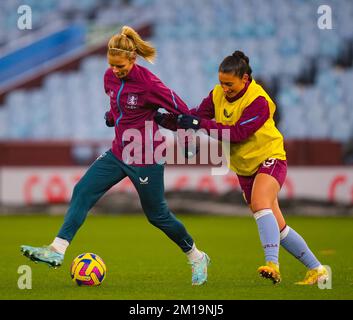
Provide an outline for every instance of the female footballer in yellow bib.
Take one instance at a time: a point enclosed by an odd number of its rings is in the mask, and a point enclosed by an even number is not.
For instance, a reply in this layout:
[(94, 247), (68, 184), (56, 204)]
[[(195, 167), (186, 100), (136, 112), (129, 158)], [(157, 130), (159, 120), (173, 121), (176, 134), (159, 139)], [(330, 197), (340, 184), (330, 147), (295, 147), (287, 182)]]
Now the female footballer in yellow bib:
[[(304, 280), (296, 284), (313, 284), (327, 279), (328, 273), (311, 251), (302, 237), (286, 224), (278, 203), (278, 194), (286, 176), (287, 168), (286, 155), (283, 142), (283, 137), (276, 127), (273, 118), (276, 107), (273, 101), (261, 86), (253, 79), (248, 57), (242, 51), (236, 51), (231, 55), (225, 58), (219, 66), (219, 82), (202, 102), (198, 108), (191, 111), (191, 115), (178, 115), (177, 122), (179, 128), (199, 130), (203, 129), (213, 136), (216, 131), (215, 139), (222, 140), (222, 130), (229, 130), (230, 155), (228, 162), (229, 168), (237, 174), (244, 196), (253, 214), (257, 224), (260, 238), (265, 254), (266, 265), (258, 267), (258, 271), (262, 277), (271, 279), (275, 283), (279, 283), (281, 279), (278, 257), (280, 245), (302, 262), (308, 269)], [(160, 124), (167, 127), (171, 127), (173, 115), (164, 116)]]

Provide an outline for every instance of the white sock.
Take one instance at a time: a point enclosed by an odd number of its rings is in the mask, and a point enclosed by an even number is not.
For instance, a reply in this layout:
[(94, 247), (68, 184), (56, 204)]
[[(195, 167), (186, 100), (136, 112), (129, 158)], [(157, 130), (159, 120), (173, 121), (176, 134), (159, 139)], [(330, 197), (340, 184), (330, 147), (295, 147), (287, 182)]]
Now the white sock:
[(64, 255), (67, 248), (69, 246), (69, 242), (67, 240), (56, 237), (53, 242), (52, 242), (50, 246), (57, 252), (62, 254)]
[(203, 258), (204, 253), (201, 251), (197, 249), (195, 243), (194, 243), (191, 250), (187, 252), (186, 253), (188, 260), (191, 262), (199, 260), (202, 258)]
[(318, 267), (314, 268), (315, 269), (319, 272), (323, 271), (324, 270), (324, 266), (320, 264)]

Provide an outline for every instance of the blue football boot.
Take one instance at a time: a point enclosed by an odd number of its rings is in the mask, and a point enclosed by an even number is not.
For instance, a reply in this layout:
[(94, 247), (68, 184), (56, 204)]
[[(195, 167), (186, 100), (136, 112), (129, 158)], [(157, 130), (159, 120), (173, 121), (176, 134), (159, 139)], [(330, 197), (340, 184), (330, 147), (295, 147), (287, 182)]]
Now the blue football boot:
[(44, 263), (52, 267), (56, 268), (62, 265), (64, 257), (64, 255), (55, 251), (53, 251), (50, 247), (50, 246), (39, 247), (35, 247), (24, 245), (21, 246), (21, 251), (23, 255), (27, 257), (31, 260), (37, 263), (37, 262)]

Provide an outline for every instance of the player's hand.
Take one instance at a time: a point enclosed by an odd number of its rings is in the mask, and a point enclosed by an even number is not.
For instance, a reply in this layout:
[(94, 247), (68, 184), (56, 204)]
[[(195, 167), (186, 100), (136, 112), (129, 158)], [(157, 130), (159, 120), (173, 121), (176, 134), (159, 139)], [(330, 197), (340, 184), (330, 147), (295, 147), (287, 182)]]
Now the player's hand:
[(170, 130), (175, 131), (177, 130), (177, 116), (171, 113), (165, 113), (157, 112), (154, 117), (154, 121), (159, 125), (165, 128)]
[(200, 120), (198, 117), (189, 115), (179, 115), (178, 118), (178, 126), (184, 129), (189, 129), (198, 130), (200, 127)]
[(108, 110), (105, 114), (104, 118), (105, 120), (106, 126), (110, 127), (114, 127), (115, 125), (114, 118), (111, 112), (109, 111)]
[(165, 119), (165, 113), (157, 112), (156, 113), (154, 117), (154, 120), (157, 124), (162, 126), (163, 122)]

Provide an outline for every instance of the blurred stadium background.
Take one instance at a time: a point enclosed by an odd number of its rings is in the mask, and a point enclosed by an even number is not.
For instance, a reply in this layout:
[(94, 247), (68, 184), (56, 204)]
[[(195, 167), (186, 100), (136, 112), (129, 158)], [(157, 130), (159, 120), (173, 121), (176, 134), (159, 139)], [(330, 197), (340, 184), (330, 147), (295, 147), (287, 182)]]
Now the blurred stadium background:
[[(92, 216), (88, 219), (76, 242), (70, 248), (67, 263), (83, 250), (95, 251), (106, 260), (111, 277), (117, 281), (107, 281), (99, 293), (102, 298), (152, 299), (187, 298), (233, 299), (293, 298), (298, 299), (351, 298), (352, 250), (353, 174), (353, 2), (349, 0), (326, 1), (308, 0), (79, 0), (26, 0), (1, 0), (0, 5), (0, 211), (1, 239), (6, 259), (1, 259), (0, 264), (11, 275), (2, 283), (1, 298), (97, 298), (98, 294), (68, 289), (68, 274), (66, 269), (53, 272), (41, 268), (42, 277), (31, 294), (21, 293), (14, 285), (17, 281), (15, 269), (26, 261), (18, 254), (19, 245), (25, 243), (40, 245), (52, 240), (63, 218), (51, 215), (64, 215), (73, 188), (92, 161), (109, 148), (115, 132), (106, 127), (103, 118), (110, 102), (103, 89), (103, 75), (107, 67), (105, 54), (107, 41), (123, 25), (130, 25), (156, 46), (159, 55), (154, 66), (139, 60), (180, 95), (191, 108), (197, 106), (218, 81), (217, 68), (222, 59), (238, 48), (249, 56), (255, 79), (263, 84), (277, 104), (276, 121), (285, 138), (289, 167), (287, 180), (280, 194), (282, 207), (289, 220), (306, 238), (323, 261), (332, 266), (335, 273), (334, 287), (341, 291), (326, 290), (306, 291), (289, 286), (304, 274), (287, 254), (283, 256), (283, 271), (289, 279), (277, 290), (264, 291), (266, 284), (254, 280), (254, 270), (243, 265), (255, 266), (262, 261), (257, 234), (248, 210), (243, 201), (235, 174), (211, 175), (211, 166), (197, 159), (196, 164), (174, 165), (172, 158), (165, 171), (165, 184), (169, 205), (176, 214), (185, 213), (183, 220), (214, 260), (209, 290), (203, 289), (199, 293), (189, 287), (189, 270), (181, 267), (186, 262), (172, 250), (173, 244), (159, 239), (164, 236), (146, 225), (138, 199), (131, 183), (126, 178), (98, 202), (91, 212), (117, 214), (113, 217)], [(318, 7), (323, 4), (331, 6), (333, 30), (318, 28)], [(20, 30), (17, 25), (20, 14), (18, 8), (25, 3), (32, 11), (32, 30)], [(173, 288), (173, 295), (164, 287), (166, 282)], [(134, 217), (124, 218), (127, 213), (135, 213)], [(164, 264), (166, 256), (173, 266)], [(121, 244), (116, 255), (115, 243)], [(201, 143), (210, 143), (206, 137)]]
[[(294, 208), (291, 212), (307, 214), (352, 214), (353, 192), (353, 66), (353, 2), (349, 0), (327, 1), (332, 11), (332, 30), (318, 28), (320, 1), (284, 0), (251, 1), (211, 0), (176, 1), (154, 0), (47, 0), (11, 1), (5, 0), (0, 3), (0, 202), (2, 214), (43, 209), (44, 212), (51, 212), (61, 204), (65, 205), (70, 198), (72, 188), (89, 164), (109, 147), (115, 133), (104, 125), (103, 116), (110, 103), (104, 93), (102, 78), (107, 66), (105, 51), (107, 41), (123, 24), (131, 25), (156, 46), (158, 53), (156, 64), (147, 66), (183, 98), (191, 108), (197, 106), (217, 82), (217, 67), (221, 60), (236, 49), (241, 49), (249, 56), (255, 78), (265, 86), (277, 104), (276, 120), (285, 138), (289, 165), (288, 179), (281, 193), (284, 205)], [(211, 176), (208, 165), (170, 166), (166, 170), (166, 187), (172, 209), (205, 213), (242, 214), (248, 211), (243, 205), (235, 175)], [(96, 208), (115, 213), (140, 211), (139, 203), (130, 200), (135, 194), (130, 181), (124, 181), (103, 199)], [(32, 30), (21, 30), (16, 26), (20, 15), (17, 9), (25, 3), (32, 9)], [(57, 212), (66, 211), (61, 206)]]

